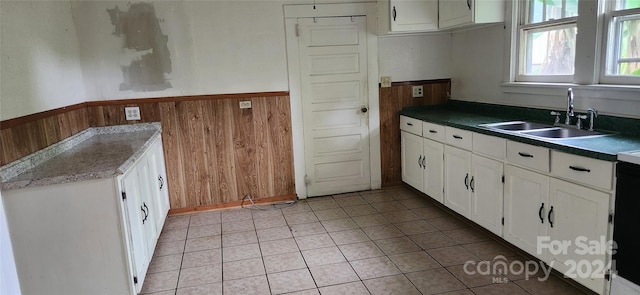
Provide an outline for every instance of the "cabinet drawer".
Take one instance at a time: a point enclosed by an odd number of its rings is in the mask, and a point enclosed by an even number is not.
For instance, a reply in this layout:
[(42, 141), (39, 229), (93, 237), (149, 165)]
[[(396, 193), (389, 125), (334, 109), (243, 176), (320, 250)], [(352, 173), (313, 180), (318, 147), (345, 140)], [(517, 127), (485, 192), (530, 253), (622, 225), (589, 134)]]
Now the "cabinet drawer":
[(423, 137), (431, 139), (436, 141), (443, 142), (445, 141), (445, 126), (426, 122), (423, 122)]
[(551, 174), (560, 177), (575, 181), (584, 184), (608, 190), (612, 190), (614, 166), (613, 162), (609, 162), (601, 160), (555, 151), (551, 151)]
[(419, 136), (422, 136), (422, 121), (420, 120), (404, 116), (400, 116), (400, 129)]
[(473, 133), (473, 153), (483, 154), (494, 158), (501, 159), (506, 159), (506, 139), (494, 136), (487, 135), (478, 133)]
[(549, 159), (550, 155), (549, 149), (544, 147), (535, 146), (518, 142), (511, 141), (507, 141), (507, 160), (512, 163), (529, 168), (545, 172), (549, 172), (550, 163)]
[(451, 127), (446, 126), (445, 130), (446, 136), (446, 143), (450, 145), (458, 147), (463, 149), (470, 150), (472, 149), (472, 132)]

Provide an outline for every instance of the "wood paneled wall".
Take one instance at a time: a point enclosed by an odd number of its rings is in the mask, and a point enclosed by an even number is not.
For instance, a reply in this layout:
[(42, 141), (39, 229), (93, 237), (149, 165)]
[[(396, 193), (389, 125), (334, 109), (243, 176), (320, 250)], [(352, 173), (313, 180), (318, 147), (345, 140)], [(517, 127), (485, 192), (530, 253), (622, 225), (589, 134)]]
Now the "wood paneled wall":
[[(145, 122), (161, 122), (163, 130), (163, 141), (172, 209), (215, 207), (223, 203), (236, 203), (249, 193), (254, 199), (295, 196), (290, 110), (288, 93), (283, 93), (227, 95), (89, 102), (70, 111), (62, 109), (54, 110), (53, 115), (42, 113), (35, 117), (7, 120), (0, 133), (2, 164), (6, 164), (72, 135), (87, 128)], [(123, 108), (127, 106), (139, 106), (141, 111), (141, 121), (125, 121)], [(239, 101), (252, 101), (252, 109), (239, 109)]]
[(87, 129), (90, 125), (87, 111), (84, 104), (80, 104), (57, 110), (40, 113), (32, 120), (16, 119), (5, 121), (0, 124), (0, 142), (1, 146), (0, 157), (0, 166), (5, 165), (53, 144)]
[[(402, 184), (401, 163), (400, 129), (399, 114), (403, 107), (421, 105), (427, 105), (442, 104), (446, 102), (449, 96), (451, 89), (451, 82), (449, 78), (442, 80), (438, 80), (392, 83), (392, 87), (384, 88), (379, 88), (380, 106), (380, 125), (382, 176), (382, 186), (385, 187), (398, 185)], [(423, 98), (412, 98), (412, 85), (423, 85)]]

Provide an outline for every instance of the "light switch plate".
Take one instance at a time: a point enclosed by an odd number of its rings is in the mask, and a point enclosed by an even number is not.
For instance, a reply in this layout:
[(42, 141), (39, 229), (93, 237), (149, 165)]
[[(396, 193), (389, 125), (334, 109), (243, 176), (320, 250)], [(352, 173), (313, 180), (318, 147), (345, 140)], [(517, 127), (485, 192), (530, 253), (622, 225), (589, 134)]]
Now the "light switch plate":
[(251, 105), (251, 101), (240, 101), (239, 104), (240, 109), (245, 109), (253, 107)]
[(390, 87), (391, 87), (391, 76), (382, 76), (381, 79), (381, 87), (385, 88)]
[(138, 107), (125, 107), (125, 116), (126, 120), (141, 120), (140, 108)]
[(413, 86), (412, 89), (412, 97), (416, 98), (417, 97), (423, 97), (423, 86), (421, 85), (417, 86)]

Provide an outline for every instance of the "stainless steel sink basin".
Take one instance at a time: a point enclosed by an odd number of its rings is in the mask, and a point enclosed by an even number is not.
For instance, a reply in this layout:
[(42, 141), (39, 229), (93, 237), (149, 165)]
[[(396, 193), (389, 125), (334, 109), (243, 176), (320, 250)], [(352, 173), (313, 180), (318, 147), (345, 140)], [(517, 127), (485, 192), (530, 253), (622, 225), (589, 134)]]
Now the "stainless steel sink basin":
[(551, 129), (536, 130), (521, 132), (524, 134), (531, 136), (546, 138), (551, 139), (571, 138), (584, 137), (592, 137), (610, 135), (607, 133), (603, 133), (595, 131), (582, 130), (578, 129), (560, 128), (553, 128)]
[(552, 140), (575, 138), (597, 137), (611, 135), (607, 133), (570, 128), (558, 127), (548, 124), (525, 121), (511, 121), (505, 122), (478, 125), (478, 126), (505, 133), (518, 134), (524, 136), (535, 137), (543, 139)]
[(554, 126), (547, 124), (539, 123), (535, 122), (519, 121), (512, 121), (510, 122), (506, 122), (487, 124), (480, 125), (480, 126), (492, 129), (496, 129), (508, 131), (521, 131), (539, 129), (549, 128), (553, 128)]

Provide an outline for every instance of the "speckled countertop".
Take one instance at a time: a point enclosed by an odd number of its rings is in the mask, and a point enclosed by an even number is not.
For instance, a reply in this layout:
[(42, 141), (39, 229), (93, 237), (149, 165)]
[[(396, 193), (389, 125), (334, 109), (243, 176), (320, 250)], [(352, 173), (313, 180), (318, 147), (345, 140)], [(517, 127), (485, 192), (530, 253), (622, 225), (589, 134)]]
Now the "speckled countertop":
[[(400, 114), (406, 116), (425, 121), (500, 137), (511, 140), (545, 147), (573, 154), (609, 161), (617, 161), (617, 153), (627, 151), (640, 150), (640, 135), (626, 132), (630, 130), (616, 130), (611, 126), (607, 129), (617, 133), (612, 135), (597, 137), (558, 139), (540, 139), (522, 136), (512, 133), (508, 133), (478, 126), (484, 124), (523, 120), (529, 120), (553, 124), (553, 118), (548, 115), (548, 111), (544, 111), (546, 117), (542, 121), (534, 115), (526, 114), (527, 110), (519, 110), (515, 107), (507, 107), (514, 110), (506, 110), (496, 106), (494, 111), (488, 112), (485, 106), (478, 107), (473, 110), (466, 107), (460, 107), (448, 105), (433, 107), (424, 106), (404, 108)], [(636, 129), (635, 125), (630, 127)]]
[(0, 177), (2, 177), (2, 190), (8, 190), (28, 187), (48, 185), (93, 179), (113, 177), (124, 173), (161, 134), (160, 123), (147, 123), (130, 125), (90, 128), (71, 137), (35, 153), (0, 168)]

